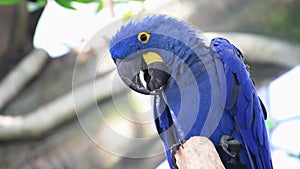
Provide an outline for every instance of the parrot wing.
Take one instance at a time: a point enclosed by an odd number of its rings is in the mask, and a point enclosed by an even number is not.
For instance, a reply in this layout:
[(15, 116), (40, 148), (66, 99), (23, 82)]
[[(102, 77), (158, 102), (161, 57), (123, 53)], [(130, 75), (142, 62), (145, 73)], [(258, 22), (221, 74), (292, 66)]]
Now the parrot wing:
[(223, 38), (216, 38), (211, 41), (211, 49), (214, 56), (219, 58), (223, 61), (227, 87), (227, 95), (225, 107), (225, 111), (230, 113), (234, 120), (236, 128), (240, 133), (243, 144), (247, 152), (247, 156), (241, 157), (240, 161), (250, 161), (251, 168), (266, 169), (272, 168), (272, 164), (269, 147), (268, 136), (264, 121), (266, 117), (266, 111), (256, 92), (255, 87), (249, 73), (248, 66), (244, 63), (244, 59), (240, 51), (233, 45)]

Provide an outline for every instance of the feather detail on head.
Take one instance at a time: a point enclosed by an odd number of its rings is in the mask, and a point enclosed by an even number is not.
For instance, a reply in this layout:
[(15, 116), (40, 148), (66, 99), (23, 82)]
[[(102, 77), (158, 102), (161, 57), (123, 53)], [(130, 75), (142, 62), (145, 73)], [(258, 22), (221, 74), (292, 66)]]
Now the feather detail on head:
[(112, 47), (120, 41), (128, 37), (139, 34), (141, 32), (145, 32), (161, 34), (175, 38), (188, 45), (189, 46), (194, 46), (195, 44), (199, 45), (200, 44), (204, 46), (203, 39), (205, 38), (200, 37), (199, 34), (199, 30), (195, 29), (192, 25), (184, 21), (179, 20), (175, 18), (164, 15), (152, 15), (141, 19), (137, 21), (131, 21), (125, 25), (120, 28), (120, 29), (111, 40), (110, 43), (110, 47)]

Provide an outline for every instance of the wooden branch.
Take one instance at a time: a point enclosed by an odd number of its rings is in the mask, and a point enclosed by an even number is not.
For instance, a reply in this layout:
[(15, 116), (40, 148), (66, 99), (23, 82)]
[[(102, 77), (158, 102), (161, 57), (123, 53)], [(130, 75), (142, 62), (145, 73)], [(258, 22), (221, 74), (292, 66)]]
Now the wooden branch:
[(26, 56), (25, 57), (1, 82), (0, 85), (0, 111), (5, 105), (9, 101), (21, 91), (25, 84), (29, 82), (33, 77), (37, 75), (45, 64), (48, 58), (49, 58), (47, 54), (44, 50), (34, 50)]
[(29, 113), (24, 116), (0, 116), (0, 140), (2, 141), (13, 140), (17, 139), (38, 137), (70, 119), (76, 116), (76, 112), (78, 116), (79, 115), (84, 112), (84, 109), (96, 103), (98, 99), (105, 99), (115, 95), (119, 94), (128, 90), (121, 82), (117, 83), (114, 81), (113, 91), (109, 90), (111, 88), (113, 77), (113, 73), (110, 73), (105, 76), (97, 80), (74, 89), (68, 93), (42, 106), (33, 112)]
[(232, 43), (240, 49), (244, 55), (246, 55), (248, 60), (251, 61), (266, 63), (272, 63), (285, 66), (291, 68), (299, 64), (300, 64), (300, 45), (298, 44), (282, 40), (261, 35), (254, 34), (240, 33), (220, 33), (208, 32), (203, 35), (209, 39), (216, 37), (224, 37), (228, 39)]
[(192, 137), (183, 144), (183, 147), (180, 147), (177, 151), (175, 155), (176, 161), (176, 163), (179, 169), (225, 169), (217, 152), (213, 144), (208, 138), (200, 136), (195, 136), (193, 137)]

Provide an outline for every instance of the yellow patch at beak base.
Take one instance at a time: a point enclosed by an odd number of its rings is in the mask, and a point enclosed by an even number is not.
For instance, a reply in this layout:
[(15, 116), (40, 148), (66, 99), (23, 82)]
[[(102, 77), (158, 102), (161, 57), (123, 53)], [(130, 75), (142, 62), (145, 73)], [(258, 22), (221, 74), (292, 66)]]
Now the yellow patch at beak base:
[(161, 62), (162, 64), (163, 60), (162, 57), (158, 54), (154, 52), (148, 52), (144, 54), (143, 53), (143, 58), (146, 64), (148, 65), (155, 62)]

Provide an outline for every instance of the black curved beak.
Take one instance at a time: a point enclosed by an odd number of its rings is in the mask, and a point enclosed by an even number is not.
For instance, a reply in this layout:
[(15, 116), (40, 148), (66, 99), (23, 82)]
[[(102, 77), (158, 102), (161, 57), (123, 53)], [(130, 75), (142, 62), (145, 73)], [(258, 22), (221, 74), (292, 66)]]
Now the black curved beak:
[[(159, 91), (167, 82), (170, 76), (167, 67), (161, 62), (152, 62), (147, 64), (144, 59), (143, 57), (136, 57), (132, 58), (127, 58), (123, 60), (116, 60), (116, 63), (119, 74), (124, 83), (128, 86), (133, 90), (140, 93), (150, 95), (155, 95), (160, 93)], [(142, 74), (143, 78), (144, 79), (140, 79)], [(143, 84), (142, 80), (145, 82)]]
[(154, 91), (159, 89), (165, 85), (166, 85), (168, 80), (170, 76), (170, 75), (168, 72), (167, 68), (163, 63), (159, 62), (154, 62), (148, 65), (148, 69), (144, 71), (144, 80), (146, 81), (147, 87), (150, 91)]

